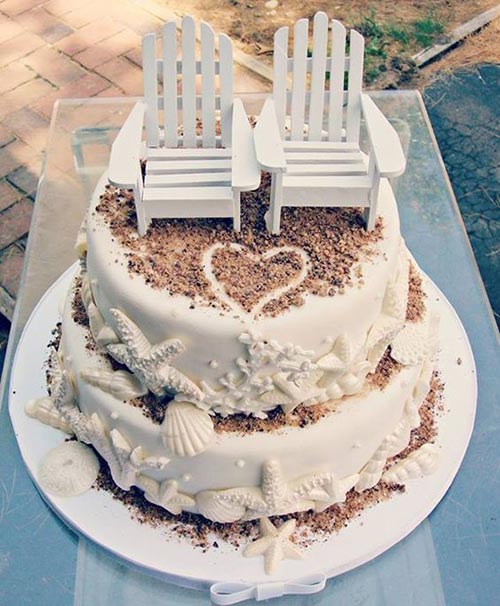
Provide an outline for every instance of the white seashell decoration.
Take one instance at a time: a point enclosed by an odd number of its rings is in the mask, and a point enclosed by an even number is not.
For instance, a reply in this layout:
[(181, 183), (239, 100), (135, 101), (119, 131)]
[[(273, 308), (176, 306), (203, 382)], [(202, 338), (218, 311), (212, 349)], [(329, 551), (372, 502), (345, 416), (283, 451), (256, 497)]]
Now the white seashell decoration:
[(115, 371), (99, 368), (89, 368), (81, 371), (79, 376), (87, 383), (96, 387), (120, 400), (128, 400), (145, 395), (148, 390), (133, 374), (126, 371)]
[(204, 451), (212, 440), (215, 433), (212, 420), (209, 414), (190, 403), (173, 401), (168, 405), (161, 428), (161, 432), (164, 445), (177, 455), (182, 456), (194, 456)]
[(78, 232), (74, 248), (76, 253), (79, 258), (85, 258), (87, 251), (88, 245), (87, 241), (86, 228), (86, 217), (80, 227)]
[(95, 454), (88, 446), (76, 441), (63, 443), (49, 452), (42, 461), (38, 473), (38, 479), (42, 488), (52, 495), (60, 497), (68, 497), (80, 495), (87, 491), (96, 480), (99, 470), (99, 462)]
[(402, 329), (391, 342), (391, 357), (398, 362), (406, 366), (412, 366), (420, 363), (424, 361), (428, 355), (429, 349), (429, 328), (427, 322), (411, 323), (407, 322)]
[(246, 511), (246, 506), (233, 500), (221, 498), (223, 491), (208, 490), (197, 493), (196, 497), (196, 504), (200, 513), (209, 520), (222, 523), (228, 523), (236, 521), (242, 518)]
[(25, 411), (27, 415), (57, 429), (59, 429), (68, 434), (72, 434), (73, 431), (71, 426), (55, 405), (51, 397), (44, 397), (42, 398), (29, 400), (25, 407)]
[(392, 483), (403, 483), (410, 479), (412, 479), (433, 473), (437, 467), (439, 459), (439, 450), (437, 446), (431, 443), (426, 443), (390, 468), (383, 474), (382, 479), (387, 482)]

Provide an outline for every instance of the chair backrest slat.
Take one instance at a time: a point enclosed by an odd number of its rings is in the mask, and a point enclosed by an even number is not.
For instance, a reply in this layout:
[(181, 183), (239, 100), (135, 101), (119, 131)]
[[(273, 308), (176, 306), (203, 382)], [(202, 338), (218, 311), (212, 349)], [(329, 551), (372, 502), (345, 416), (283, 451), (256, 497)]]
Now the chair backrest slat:
[(215, 131), (215, 38), (213, 29), (206, 23), (201, 23), (201, 57), (202, 99), (202, 133), (203, 147), (215, 147), (216, 142)]
[[(331, 20), (331, 45), (328, 39), (328, 19), (325, 13), (319, 12), (315, 15), (311, 47), (312, 57), (308, 57), (308, 22), (305, 18), (297, 21), (294, 28), (293, 58), (288, 58), (288, 27), (283, 27), (277, 31), (274, 38), (274, 75), (273, 94), (279, 127), (282, 138), (298, 141), (303, 140), (305, 132), (309, 141), (319, 141), (326, 138), (330, 141), (359, 141), (360, 119), (360, 96), (362, 91), (364, 39), (357, 31), (351, 29), (349, 44), (349, 56), (346, 56), (346, 29), (339, 21)], [(287, 115), (290, 119), (290, 134), (286, 133)], [(327, 122), (327, 134), (322, 126)], [(329, 85), (325, 82), (329, 72)]]
[[(162, 51), (158, 59), (156, 53), (156, 36), (148, 33), (143, 39), (143, 62), (144, 96), (146, 104), (146, 123), (147, 145), (152, 148), (161, 145), (169, 147), (195, 147), (201, 145), (207, 148), (219, 146), (231, 147), (231, 139), (233, 94), (232, 41), (224, 34), (219, 35), (219, 56), (216, 61), (215, 34), (207, 23), (201, 23), (201, 46), (199, 58), (196, 44), (195, 23), (192, 17), (186, 15), (182, 20), (180, 42), (175, 21), (167, 22), (163, 28)], [(202, 134), (197, 134), (197, 116), (202, 118)], [(218, 113), (220, 117), (221, 135), (216, 135)], [(182, 135), (177, 133), (182, 124)], [(178, 59), (179, 45), (182, 56)], [(159, 94), (159, 82), (163, 84)]]
[(330, 95), (329, 106), (328, 137), (329, 141), (341, 141), (342, 136), (343, 116), (344, 89), (345, 67), (345, 54), (346, 32), (345, 27), (338, 21), (332, 20), (332, 40), (331, 44), (332, 52), (332, 64), (330, 74)]
[(233, 84), (232, 81), (232, 65), (233, 61), (232, 44), (230, 38), (224, 34), (219, 34), (219, 41), (220, 97), (221, 134), (222, 142), (223, 147), (231, 147), (232, 127)]
[(182, 120), (183, 128), (183, 133), (182, 138), (184, 147), (194, 147), (196, 140), (196, 75), (195, 52), (195, 23), (193, 17), (187, 16), (182, 19), (182, 86), (183, 110)]
[(350, 35), (350, 65), (348, 81), (348, 97), (346, 127), (346, 141), (352, 142), (359, 140), (360, 122), (361, 107), (360, 106), (360, 98), (362, 87), (363, 64), (364, 50), (364, 39), (356, 30), (351, 30)]
[(326, 61), (328, 36), (328, 16), (323, 12), (317, 12), (314, 18), (313, 39), (313, 48), (311, 80), (311, 94), (309, 108), (309, 123), (308, 140), (314, 140), (321, 139), (323, 123)]
[[(274, 54), (273, 61), (274, 65), (273, 76), (273, 95), (279, 130), (282, 138), (284, 138), (285, 132), (285, 118), (287, 111), (287, 72), (289, 71), (288, 48), (288, 37), (289, 27), (282, 27), (274, 34)], [(292, 64), (289, 69), (292, 69)]]
[(146, 110), (145, 121), (147, 145), (151, 147), (158, 147), (160, 139), (159, 132), (158, 113), (156, 109), (158, 105), (158, 88), (156, 68), (156, 38), (155, 34), (148, 34), (144, 36), (142, 44), (144, 100), (146, 104)]
[(168, 22), (164, 25), (163, 32), (163, 47), (162, 52), (163, 56), (162, 65), (163, 99), (163, 124), (165, 135), (165, 146), (176, 146), (178, 138), (177, 133), (177, 105), (176, 101), (177, 93), (177, 74), (176, 55), (177, 51), (176, 30), (176, 26), (175, 22)]
[(296, 22), (294, 29), (294, 59), (292, 89), (291, 124), (291, 140), (303, 140), (305, 111), (306, 75), (307, 44), (308, 40), (308, 19), (301, 19)]

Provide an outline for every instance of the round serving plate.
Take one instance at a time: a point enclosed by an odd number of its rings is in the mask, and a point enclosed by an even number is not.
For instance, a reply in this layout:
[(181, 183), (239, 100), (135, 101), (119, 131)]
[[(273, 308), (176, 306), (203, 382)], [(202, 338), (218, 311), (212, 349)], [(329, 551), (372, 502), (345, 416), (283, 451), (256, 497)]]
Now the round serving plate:
[(453, 308), (436, 286), (429, 280), (427, 304), (440, 315), (439, 338), (440, 345), (439, 370), (445, 386), (443, 399), (444, 413), (438, 416), (438, 432), (437, 443), (441, 452), (439, 466), (432, 475), (408, 481), (405, 492), (367, 509), (344, 529), (327, 540), (316, 542), (306, 549), (302, 560), (283, 560), (274, 576), (266, 576), (262, 558), (244, 558), (241, 552), (244, 546), (236, 549), (219, 541), (219, 548), (205, 552), (166, 530), (155, 529), (133, 519), (125, 506), (105, 491), (90, 490), (79, 497), (61, 498), (51, 496), (39, 485), (37, 477), (40, 462), (50, 450), (64, 441), (65, 434), (27, 416), (23, 409), (28, 400), (46, 395), (45, 369), (51, 332), (60, 318), (60, 305), (78, 268), (77, 263), (70, 268), (49, 288), (32, 313), (22, 334), (13, 363), (9, 404), (10, 415), (23, 459), (36, 486), (49, 505), (71, 528), (124, 560), (176, 584), (202, 589), (216, 582), (243, 582), (253, 585), (275, 581), (287, 581), (318, 573), (333, 577), (369, 561), (408, 535), (419, 523), (425, 519), (443, 497), (456, 475), (466, 450), (473, 427), (477, 394), (475, 366), (469, 342), (463, 327)]

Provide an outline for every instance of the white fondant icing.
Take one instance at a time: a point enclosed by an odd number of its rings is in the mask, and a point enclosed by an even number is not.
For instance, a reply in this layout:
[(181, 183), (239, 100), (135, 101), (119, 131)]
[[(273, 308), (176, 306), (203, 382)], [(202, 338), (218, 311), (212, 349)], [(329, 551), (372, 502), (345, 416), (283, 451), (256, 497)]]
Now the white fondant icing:
[[(131, 371), (114, 373), (101, 353), (87, 350), (85, 329), (72, 320), (70, 296), (64, 312), (61, 353), (67, 354), (64, 363), (56, 356), (51, 400), (54, 409), (82, 441), (91, 443), (109, 464), (115, 482), (126, 490), (133, 484), (144, 490), (146, 498), (176, 514), (184, 510), (201, 513), (211, 520), (228, 522), (311, 509), (320, 511), (342, 500), (354, 484), (359, 491), (380, 480), (387, 458), (405, 448), (430, 379), (432, 346), (392, 377), (384, 390), (365, 388), (367, 372), (374, 369), (391, 341), (406, 360), (415, 355), (405, 336), (397, 337), (405, 325), (408, 291), (409, 260), (400, 236), (396, 206), (388, 183), (382, 183), (379, 207), (384, 223), (384, 239), (373, 245), (374, 257), (358, 266), (363, 278), (334, 298), (306, 294), (302, 307), (291, 307), (274, 318), (258, 315), (267, 299), (262, 299), (249, 315), (232, 303), (230, 312), (198, 304), (192, 310), (192, 299), (149, 287), (141, 276), (128, 274), (126, 250), (114, 240), (98, 213), (89, 213), (87, 258), (82, 259), (82, 294), (94, 338)], [(262, 417), (278, 405), (291, 415), (298, 404), (311, 406), (323, 402), (328, 413), (313, 424), (245, 434), (226, 432), (215, 434), (210, 413), (225, 415), (240, 413)], [(159, 398), (176, 395), (168, 404), (160, 426), (124, 400), (148, 389)], [(300, 251), (303, 267), (296, 280), (303, 280), (308, 262)], [(189, 494), (181, 493), (176, 478), (189, 484)], [(215, 284), (215, 291), (223, 298), (223, 285)], [(78, 396), (81, 412), (75, 405)]]
[[(346, 335), (352, 344), (362, 347), (370, 330), (381, 314), (383, 301), (377, 298), (396, 277), (401, 243), (396, 205), (389, 184), (382, 181), (379, 208), (384, 224), (383, 240), (373, 245), (374, 257), (358, 265), (363, 275), (363, 286), (346, 288), (345, 293), (330, 298), (306, 294), (304, 305), (290, 308), (276, 317), (253, 317), (198, 304), (192, 310), (192, 300), (187, 297), (171, 295), (160, 289), (150, 288), (141, 275), (130, 275), (127, 268), (126, 249), (112, 238), (109, 228), (98, 213), (90, 212), (88, 232), (89, 246), (87, 261), (89, 277), (99, 281), (99, 288), (94, 292), (95, 302), (107, 325), (115, 328), (111, 309), (117, 308), (136, 324), (151, 344), (174, 338), (180, 339), (186, 348), (175, 359), (175, 368), (199, 386), (206, 384), (216, 391), (221, 391), (220, 379), (229, 376), (240, 377), (242, 372), (236, 361), (245, 358), (248, 352), (246, 345), (237, 339), (244, 332), (257, 332), (267, 342), (290, 343), (312, 353), (317, 360), (331, 351), (331, 344), (325, 342), (325, 335), (331, 336), (333, 344), (342, 333)], [(345, 377), (343, 390), (350, 393), (358, 387), (355, 377)], [(253, 406), (249, 406), (249, 413), (265, 414), (265, 409), (255, 410), (260, 383), (252, 394)], [(229, 414), (235, 411), (235, 403), (227, 398), (218, 405)], [(214, 369), (209, 363), (213, 358), (216, 351), (218, 367)], [(99, 187), (92, 202), (91, 209), (98, 203)], [(276, 374), (277, 369), (268, 368), (269, 376)], [(243, 398), (243, 407), (247, 408), (247, 401)], [(378, 361), (369, 359), (373, 366)]]
[[(415, 386), (419, 381), (426, 381), (427, 389), (430, 371), (423, 377), (423, 369), (426, 364), (403, 368), (383, 391), (373, 390), (345, 398), (332, 404), (333, 413), (307, 427), (288, 427), (277, 432), (248, 434), (218, 433), (207, 449), (194, 457), (181, 457), (167, 450), (163, 444), (160, 426), (144, 416), (141, 410), (117, 399), (82, 380), (80, 374), (81, 367), (106, 367), (107, 363), (100, 354), (87, 351), (85, 329), (75, 323), (71, 316), (71, 304), (69, 300), (63, 318), (63, 349), (72, 353), (73, 361), (66, 374), (74, 373), (77, 379), (80, 404), (85, 413), (76, 418), (80, 439), (92, 440), (88, 430), (88, 418), (97, 411), (103, 424), (116, 428), (127, 441), (131, 450), (141, 446), (150, 457), (167, 457), (171, 462), (161, 470), (152, 467), (137, 473), (134, 483), (139, 486), (148, 483), (150, 493), (154, 495), (159, 488), (152, 489), (151, 481), (156, 483), (182, 477), (186, 472), (194, 476), (189, 485), (191, 505), (187, 506), (189, 511), (200, 512), (196, 504), (200, 493), (210, 491), (218, 492), (221, 487), (230, 488), (254, 487), (259, 495), (263, 465), (267, 460), (278, 459), (288, 482), (294, 479), (326, 472), (340, 479), (352, 477), (361, 470), (387, 435), (392, 431), (410, 406), (414, 406)], [(323, 501), (308, 501), (310, 506), (327, 505), (326, 493)], [(235, 505), (228, 503), (236, 519), (244, 513), (234, 513)], [(234, 462), (240, 459), (245, 461), (245, 467), (238, 467)], [(118, 412), (120, 418), (110, 421), (112, 412)], [(357, 440), (359, 448), (352, 447)], [(117, 469), (117, 478), (122, 473)]]

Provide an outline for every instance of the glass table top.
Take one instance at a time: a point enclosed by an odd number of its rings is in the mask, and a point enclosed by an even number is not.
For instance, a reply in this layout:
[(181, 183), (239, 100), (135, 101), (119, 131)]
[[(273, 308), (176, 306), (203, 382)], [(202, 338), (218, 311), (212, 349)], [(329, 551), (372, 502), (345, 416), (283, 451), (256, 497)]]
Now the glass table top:
[[(479, 398), (475, 429), (465, 460), (449, 492), (427, 520), (398, 545), (364, 566), (330, 580), (321, 595), (279, 598), (275, 606), (348, 604), (385, 605), (417, 604), (434, 605), (484, 605), (496, 603), (500, 590), (500, 551), (498, 459), (500, 431), (498, 334), (462, 221), (419, 93), (415, 91), (386, 91), (369, 93), (400, 133), (408, 160), (407, 171), (393, 183), (401, 217), (403, 237), (420, 266), (440, 288), (456, 310), (468, 334), (478, 369)], [(210, 604), (208, 594), (172, 586), (125, 565), (67, 529), (43, 502), (24, 468), (7, 414), (8, 376), (16, 343), (34, 305), (54, 280), (76, 259), (72, 246), (86, 206), (97, 181), (106, 168), (111, 144), (136, 99), (113, 99), (60, 100), (54, 109), (44, 170), (39, 185), (21, 285), (4, 368), (0, 432), (0, 604), (29, 604), (58, 606), (106, 604), (135, 605), (186, 605)], [(264, 98), (258, 95), (242, 96), (249, 112), (257, 114)]]

